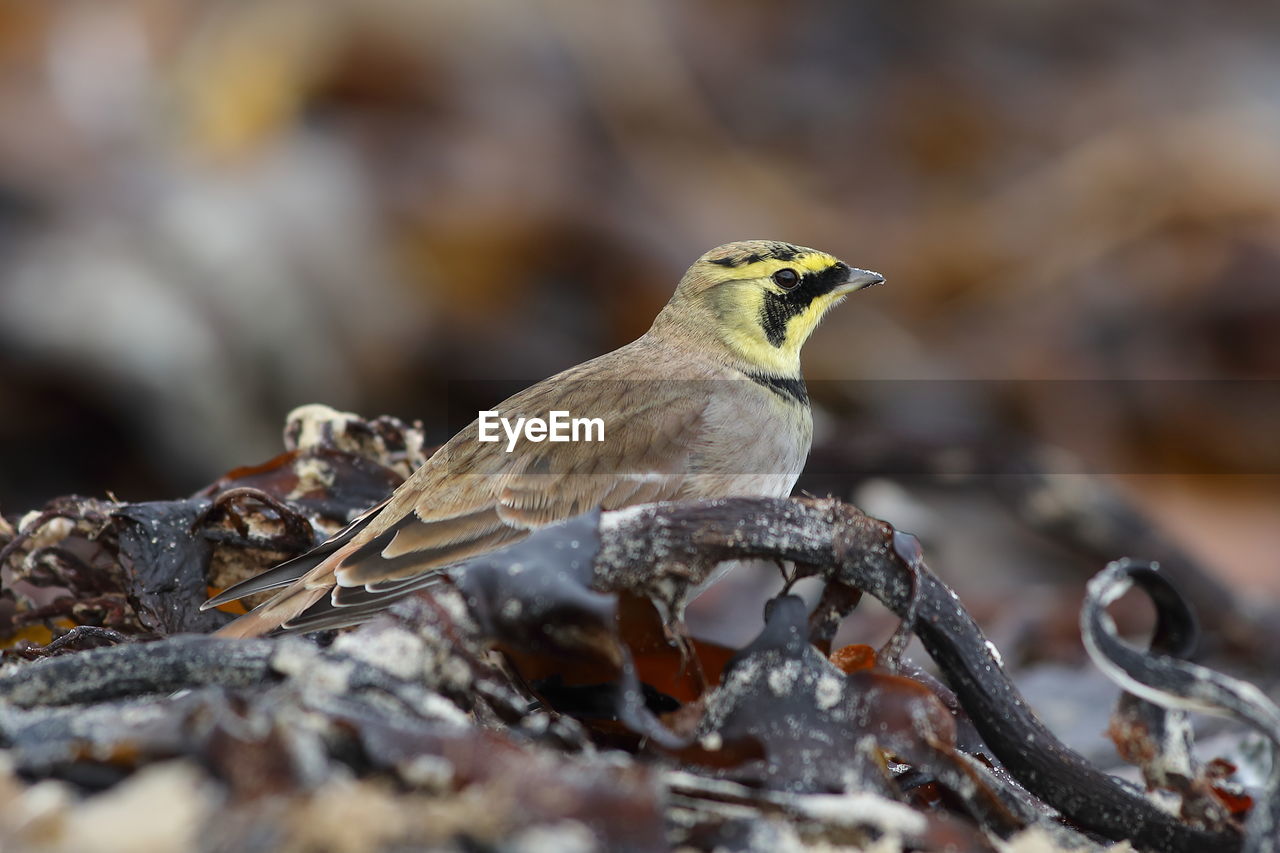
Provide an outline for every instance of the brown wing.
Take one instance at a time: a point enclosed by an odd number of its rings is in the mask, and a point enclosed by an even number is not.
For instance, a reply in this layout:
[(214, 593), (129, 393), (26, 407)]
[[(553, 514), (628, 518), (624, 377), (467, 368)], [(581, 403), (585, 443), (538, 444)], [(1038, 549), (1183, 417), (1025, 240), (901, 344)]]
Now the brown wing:
[(332, 540), (297, 561), (293, 582), (270, 600), (218, 633), (230, 636), (252, 636), (281, 627), (290, 630), (313, 630), (355, 623), (414, 590), (438, 580), (436, 570), (522, 539), (533, 529), (600, 507), (610, 509), (683, 496), (690, 457), (703, 426), (706, 394), (690, 394), (688, 383), (573, 381), (567, 388), (563, 379), (533, 386), (497, 408), (506, 417), (545, 415), (554, 407), (585, 416), (607, 412), (602, 443), (523, 442), (511, 453), (505, 452), (506, 442), (481, 443), (474, 423), (443, 447), (378, 510), (357, 521), (339, 545)]

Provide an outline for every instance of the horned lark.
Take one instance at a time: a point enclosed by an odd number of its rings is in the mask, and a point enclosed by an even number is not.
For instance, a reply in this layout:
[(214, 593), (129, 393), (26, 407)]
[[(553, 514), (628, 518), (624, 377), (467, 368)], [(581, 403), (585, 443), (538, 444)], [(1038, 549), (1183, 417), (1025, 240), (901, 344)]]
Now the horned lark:
[(409, 592), (438, 580), (438, 569), (520, 540), (532, 530), (597, 508), (611, 510), (653, 501), (741, 496), (788, 496), (810, 451), (812, 424), (807, 391), (800, 371), (800, 350), (826, 312), (853, 291), (884, 281), (878, 273), (851, 267), (826, 253), (781, 242), (746, 240), (711, 249), (691, 266), (648, 332), (634, 342), (533, 385), (501, 403), (495, 411), (509, 423), (559, 412), (603, 422), (601, 441), (543, 441), (547, 429), (492, 441), (493, 424), (478, 419), (451, 439), (387, 499), (314, 550), (234, 586), (205, 603), (206, 609), (263, 590), (280, 589), (271, 599), (217, 632), (225, 636), (255, 636), (277, 629), (300, 631), (355, 624)]

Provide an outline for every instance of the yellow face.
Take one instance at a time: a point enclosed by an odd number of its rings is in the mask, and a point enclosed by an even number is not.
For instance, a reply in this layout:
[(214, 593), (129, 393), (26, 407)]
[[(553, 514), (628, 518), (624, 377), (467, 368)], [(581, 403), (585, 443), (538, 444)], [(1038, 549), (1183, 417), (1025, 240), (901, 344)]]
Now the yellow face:
[(827, 311), (853, 291), (884, 281), (878, 274), (848, 266), (827, 253), (783, 243), (752, 241), (719, 247), (701, 257), (686, 279), (713, 307), (718, 320), (720, 338), (741, 357), (765, 372), (791, 376), (799, 371), (799, 352)]

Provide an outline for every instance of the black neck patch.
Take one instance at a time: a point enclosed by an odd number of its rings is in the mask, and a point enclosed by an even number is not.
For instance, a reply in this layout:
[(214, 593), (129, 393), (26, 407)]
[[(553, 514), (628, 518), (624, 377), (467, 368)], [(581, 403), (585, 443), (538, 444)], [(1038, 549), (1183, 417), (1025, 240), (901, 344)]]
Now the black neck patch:
[(795, 288), (781, 293), (766, 289), (760, 317), (760, 323), (770, 344), (779, 349), (786, 340), (787, 326), (790, 319), (804, 312), (815, 298), (830, 292), (848, 279), (849, 267), (840, 261), (821, 271), (805, 273)]
[(791, 378), (772, 375), (744, 372), (749, 378), (784, 398), (788, 399), (805, 406), (809, 406), (809, 398), (803, 377)]

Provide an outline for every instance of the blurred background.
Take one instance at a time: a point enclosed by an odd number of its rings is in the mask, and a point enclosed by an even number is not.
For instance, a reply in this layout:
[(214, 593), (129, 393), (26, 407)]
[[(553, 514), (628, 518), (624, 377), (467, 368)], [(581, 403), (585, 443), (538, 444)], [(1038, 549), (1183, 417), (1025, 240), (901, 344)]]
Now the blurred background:
[(0, 512), (12, 517), (67, 492), (146, 500), (189, 494), (225, 470), (277, 454), (285, 413), (303, 402), (424, 421), (436, 439), (489, 403), (487, 383), (535, 380), (642, 334), (687, 264), (709, 246), (763, 236), (822, 248), (890, 279), (834, 312), (806, 350), (806, 370), (820, 415), (810, 490), (834, 493), (921, 535), (935, 570), (962, 585), (975, 611), (1020, 596), (1002, 641), (1036, 627), (1041, 656), (1049, 623), (1073, 652), (1078, 583), (1110, 556), (1035, 542), (998, 504), (936, 487), (934, 463), (949, 451), (981, 444), (985, 461), (955, 463), (996, 492), (1027, 450), (1069, 449), (1042, 472), (1064, 489), (1106, 487), (1240, 595), (1261, 603), (1280, 596), (1280, 107), (1280, 4), (1120, 4), (1098, 0), (939, 2), (545, 2), (70, 0), (0, 3)]

